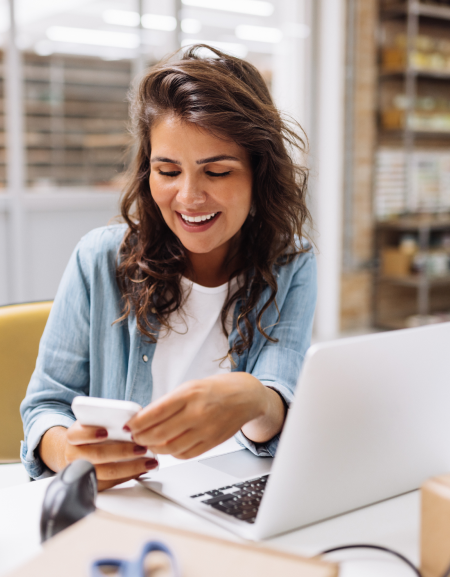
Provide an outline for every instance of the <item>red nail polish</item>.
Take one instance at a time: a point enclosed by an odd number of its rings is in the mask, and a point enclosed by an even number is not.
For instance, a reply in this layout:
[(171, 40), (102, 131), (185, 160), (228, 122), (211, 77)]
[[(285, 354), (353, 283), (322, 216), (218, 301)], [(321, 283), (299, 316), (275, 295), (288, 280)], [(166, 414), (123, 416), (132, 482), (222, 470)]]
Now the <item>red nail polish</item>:
[(144, 454), (147, 452), (147, 448), (143, 446), (137, 445), (135, 445), (133, 449), (134, 453), (137, 454)]
[(147, 470), (153, 469), (154, 468), (158, 465), (158, 461), (155, 459), (150, 459), (145, 462), (145, 466)]
[(95, 434), (96, 438), (106, 438), (108, 435), (108, 433), (106, 429), (102, 428), (98, 429), (97, 429)]
[(131, 432), (131, 430), (126, 424), (123, 428), (124, 431), (127, 432)]

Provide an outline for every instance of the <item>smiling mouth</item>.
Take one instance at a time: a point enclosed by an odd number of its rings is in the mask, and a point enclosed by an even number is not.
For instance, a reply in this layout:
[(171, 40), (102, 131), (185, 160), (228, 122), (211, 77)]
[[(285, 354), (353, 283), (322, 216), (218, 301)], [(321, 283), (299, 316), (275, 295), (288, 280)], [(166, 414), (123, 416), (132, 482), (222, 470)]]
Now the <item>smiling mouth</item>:
[(207, 223), (209, 223), (216, 219), (220, 214), (220, 212), (216, 212), (208, 214), (199, 216), (190, 216), (178, 213), (185, 224), (189, 226), (196, 227), (201, 226)]

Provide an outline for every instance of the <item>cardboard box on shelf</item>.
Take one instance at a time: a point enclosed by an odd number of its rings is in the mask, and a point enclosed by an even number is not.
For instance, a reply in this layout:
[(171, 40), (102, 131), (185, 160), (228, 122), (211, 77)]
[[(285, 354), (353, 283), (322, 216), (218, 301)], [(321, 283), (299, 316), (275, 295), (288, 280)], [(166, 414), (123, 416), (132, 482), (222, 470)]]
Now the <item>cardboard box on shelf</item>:
[(421, 570), (424, 577), (441, 577), (450, 565), (450, 475), (443, 475), (426, 481), (421, 489)]
[(381, 271), (383, 276), (392, 277), (402, 277), (410, 275), (411, 271), (412, 255), (408, 254), (397, 248), (387, 247), (382, 250), (381, 259)]

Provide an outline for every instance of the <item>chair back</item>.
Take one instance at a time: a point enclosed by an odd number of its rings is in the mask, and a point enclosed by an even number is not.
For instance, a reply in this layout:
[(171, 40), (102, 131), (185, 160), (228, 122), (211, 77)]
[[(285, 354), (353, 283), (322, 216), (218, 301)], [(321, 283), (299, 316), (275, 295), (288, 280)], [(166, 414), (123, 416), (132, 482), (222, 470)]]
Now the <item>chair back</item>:
[(28, 384), (35, 367), (40, 340), (52, 306), (52, 301), (11, 305), (0, 307), (0, 462), (15, 462), (20, 461), (20, 442), (23, 438), (23, 427), (19, 410), (21, 402), (25, 396)]

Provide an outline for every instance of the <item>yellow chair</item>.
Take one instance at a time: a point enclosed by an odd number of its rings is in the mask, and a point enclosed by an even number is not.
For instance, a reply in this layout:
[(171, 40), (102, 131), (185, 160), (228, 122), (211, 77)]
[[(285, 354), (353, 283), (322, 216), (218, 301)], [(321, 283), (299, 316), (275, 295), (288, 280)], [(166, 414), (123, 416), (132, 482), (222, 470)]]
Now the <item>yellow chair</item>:
[(21, 402), (26, 394), (26, 390), (35, 366), (38, 353), (39, 343), (52, 306), (52, 301), (28, 303), (0, 307), (0, 462), (15, 462), (20, 461), (20, 442), (23, 438), (23, 428), (19, 408)]

